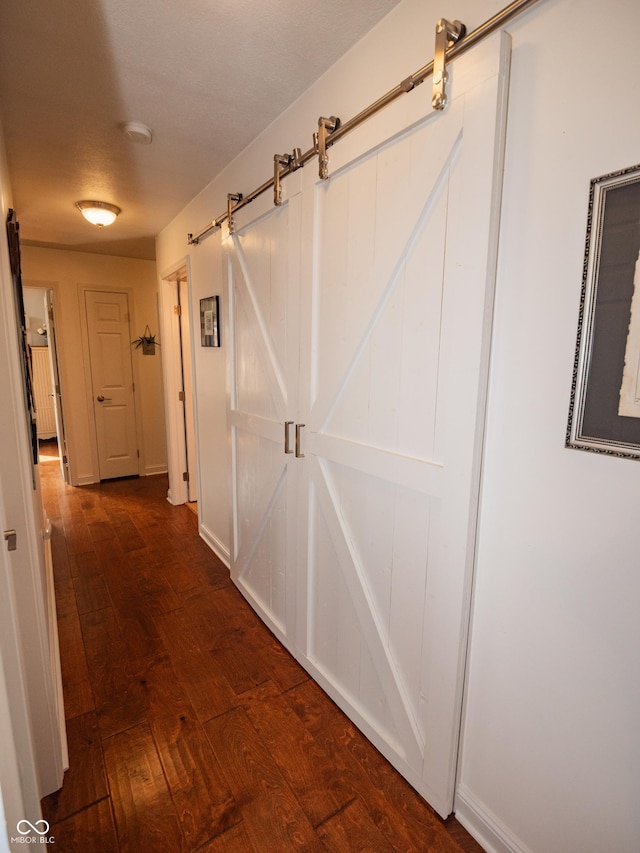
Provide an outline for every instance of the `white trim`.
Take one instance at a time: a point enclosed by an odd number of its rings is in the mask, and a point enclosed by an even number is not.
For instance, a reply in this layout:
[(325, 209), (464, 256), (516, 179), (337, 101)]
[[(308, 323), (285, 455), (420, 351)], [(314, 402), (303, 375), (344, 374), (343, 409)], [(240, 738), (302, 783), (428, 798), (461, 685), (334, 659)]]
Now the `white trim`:
[(189, 303), (191, 294), (189, 257), (185, 256), (160, 274), (159, 297), (159, 309), (161, 333), (164, 345), (161, 350), (163, 372), (167, 446), (167, 470), (169, 478), (169, 488), (167, 498), (172, 505), (183, 505), (188, 499), (188, 484), (182, 480), (182, 473), (187, 470), (186, 453), (184, 434), (182, 404), (178, 405), (178, 393), (182, 388), (179, 360), (180, 356), (180, 346), (177, 323), (174, 319), (172, 291), (167, 285), (175, 285), (176, 277), (185, 271), (189, 289)]
[(46, 517), (43, 538), (46, 578), (46, 604), (48, 619), (49, 650), (51, 670), (53, 676), (56, 708), (58, 719), (58, 727), (60, 734), (62, 767), (63, 771), (69, 770), (69, 759), (62, 677), (56, 602), (55, 591), (54, 570), (51, 543), (51, 521)]
[[(200, 476), (200, 448), (198, 408), (196, 347), (199, 342), (200, 327), (199, 304), (193, 298), (190, 268), (187, 264), (187, 277), (186, 281), (187, 289), (187, 307), (188, 331), (189, 339), (188, 343), (190, 378), (191, 387), (188, 404), (191, 408), (191, 415), (193, 426), (193, 462), (196, 467), (187, 489), (190, 500), (201, 501)], [(188, 467), (189, 472), (193, 466), (189, 464), (189, 447), (186, 448)], [(193, 477), (195, 477), (195, 497), (193, 490)]]
[(8, 824), (5, 818), (3, 803), (2, 791), (0, 787), (0, 853), (10, 853), (9, 848), (9, 839), (7, 833), (7, 828)]
[(454, 809), (456, 819), (488, 853), (531, 853), (531, 850), (512, 834), (503, 823), (488, 809), (463, 785), (459, 785), (456, 791)]
[(21, 782), (21, 778), (13, 728), (11, 724), (9, 705), (9, 693), (4, 676), (3, 662), (0, 660), (0, 853), (4, 853), (9, 850), (9, 837), (11, 828), (17, 826), (17, 822), (23, 818), (26, 812)]
[(230, 551), (218, 537), (203, 524), (199, 524), (199, 532), (201, 537), (226, 567), (230, 569)]
[(71, 481), (71, 485), (75, 486), (79, 486), (90, 485), (100, 482), (100, 480), (95, 478), (95, 474), (87, 474), (75, 478), (75, 482)]
[[(65, 343), (61, 343), (58, 312), (61, 298), (60, 282), (40, 279), (23, 279), (23, 288), (27, 287), (45, 291), (47, 302), (53, 308), (54, 318), (54, 330), (49, 329), (49, 361), (53, 378), (55, 371), (53, 362), (54, 358), (54, 349), (57, 354), (58, 389), (56, 407), (56, 436), (60, 450), (60, 468), (65, 482), (71, 484), (71, 472), (73, 464), (71, 451), (69, 447), (68, 434), (69, 419), (65, 409), (65, 389), (70, 385), (67, 381), (63, 355)], [(62, 459), (66, 452), (67, 459), (66, 464)]]
[(145, 466), (142, 476), (152, 476), (164, 474), (167, 474), (168, 468), (166, 464), (159, 464), (157, 465), (153, 465)]
[[(33, 804), (37, 798), (35, 779), (36, 773), (31, 741), (28, 736), (26, 721), (28, 711), (25, 698), (25, 689), (20, 667), (21, 663), (17, 640), (18, 629), (15, 624), (9, 562), (3, 550), (0, 554), (0, 589), (3, 599), (2, 615), (5, 631), (0, 630), (0, 805), (7, 822), (7, 829), (26, 815), (26, 804), (30, 799)], [(4, 825), (0, 820), (0, 850), (5, 849), (1, 843), (5, 840)], [(12, 706), (20, 721), (17, 725), (13, 721), (11, 711)], [(0, 493), (0, 506), (3, 499)]]

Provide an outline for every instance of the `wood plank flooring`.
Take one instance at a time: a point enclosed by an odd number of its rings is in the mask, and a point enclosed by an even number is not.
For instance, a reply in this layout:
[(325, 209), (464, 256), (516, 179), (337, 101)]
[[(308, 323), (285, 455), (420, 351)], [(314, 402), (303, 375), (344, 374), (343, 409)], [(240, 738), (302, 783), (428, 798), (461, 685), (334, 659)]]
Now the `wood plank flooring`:
[(197, 535), (197, 517), (185, 507), (171, 507), (166, 500), (167, 482), (164, 476), (115, 481), (76, 489), (64, 485), (56, 459), (40, 462), (45, 507), (54, 527), (52, 541), (70, 761), (62, 789), (42, 801), (58, 853), (191, 853), (286, 853), (290, 851), (389, 853), (397, 852), (476, 853), (480, 848), (453, 818), (443, 823), (370, 744), (274, 638), (230, 582), (228, 571)]

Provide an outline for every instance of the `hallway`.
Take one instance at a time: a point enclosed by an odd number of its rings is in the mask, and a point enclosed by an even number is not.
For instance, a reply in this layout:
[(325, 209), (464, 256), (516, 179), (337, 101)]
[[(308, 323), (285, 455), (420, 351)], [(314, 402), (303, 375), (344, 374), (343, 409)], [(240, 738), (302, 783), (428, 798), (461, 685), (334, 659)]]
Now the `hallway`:
[(290, 850), (327, 851), (470, 853), (481, 849), (453, 818), (443, 823), (334, 705), (266, 629), (229, 580), (229, 572), (197, 534), (197, 517), (186, 507), (173, 507), (166, 501), (167, 479), (161, 476), (111, 481), (78, 489), (63, 484), (57, 458), (45, 450), (40, 466), (45, 511), (53, 523), (52, 542), (70, 762), (63, 788), (43, 800), (43, 811), (59, 853), (137, 853), (203, 851), (210, 853), (285, 853)]

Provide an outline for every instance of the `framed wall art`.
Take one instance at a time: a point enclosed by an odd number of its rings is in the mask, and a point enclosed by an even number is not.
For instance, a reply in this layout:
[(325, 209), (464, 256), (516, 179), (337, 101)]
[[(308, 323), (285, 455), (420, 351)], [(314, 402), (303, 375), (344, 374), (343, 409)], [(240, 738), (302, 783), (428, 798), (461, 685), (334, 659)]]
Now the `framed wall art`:
[(221, 347), (219, 304), (219, 295), (211, 296), (200, 300), (201, 345), (207, 347)]
[(577, 339), (566, 441), (568, 447), (640, 460), (640, 164), (593, 179), (590, 186), (586, 242)]

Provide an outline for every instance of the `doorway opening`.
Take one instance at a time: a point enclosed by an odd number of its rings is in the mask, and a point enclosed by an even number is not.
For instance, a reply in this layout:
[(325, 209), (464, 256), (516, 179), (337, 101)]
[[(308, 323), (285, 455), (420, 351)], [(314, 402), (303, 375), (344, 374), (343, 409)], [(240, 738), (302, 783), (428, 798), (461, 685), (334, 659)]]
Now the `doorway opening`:
[(65, 428), (62, 387), (60, 377), (55, 310), (55, 296), (54, 287), (43, 282), (41, 286), (24, 285), (23, 292), (25, 315), (24, 320), (30, 354), (36, 413), (37, 434), (40, 456), (47, 454), (58, 458), (63, 478), (66, 483), (70, 483), (69, 459)]
[(164, 294), (172, 306), (169, 334), (164, 336), (167, 340), (165, 370), (165, 380), (167, 384), (168, 412), (169, 473), (170, 477), (169, 499), (172, 504), (186, 504), (197, 515), (198, 488), (194, 392), (192, 350), (192, 327), (190, 311), (190, 288), (187, 264), (183, 263), (165, 277), (162, 283), (171, 290)]

